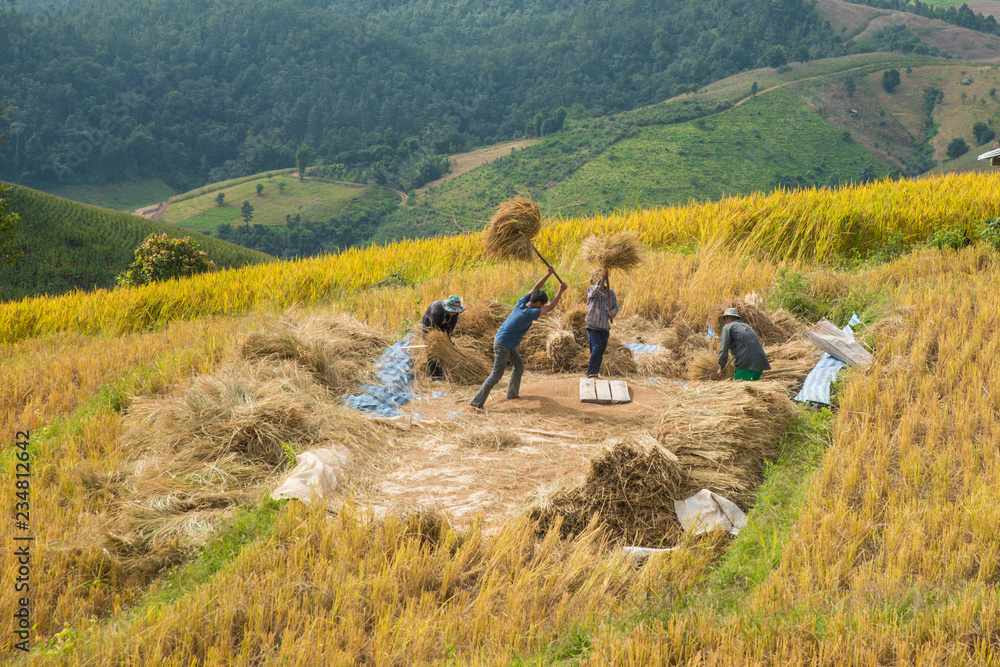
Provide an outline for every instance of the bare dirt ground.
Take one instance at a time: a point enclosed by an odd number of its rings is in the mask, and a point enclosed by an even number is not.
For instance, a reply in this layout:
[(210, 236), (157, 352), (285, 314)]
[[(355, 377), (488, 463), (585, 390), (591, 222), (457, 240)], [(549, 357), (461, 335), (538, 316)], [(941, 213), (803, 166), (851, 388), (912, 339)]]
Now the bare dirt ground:
[(457, 177), (485, 164), (510, 154), (514, 150), (520, 150), (526, 147), (541, 142), (540, 138), (506, 142), (464, 153), (457, 154), (450, 156), (449, 160), (452, 170), (441, 178), (431, 182), (414, 192), (418, 196), (424, 194), (430, 188)]
[(159, 204), (153, 205), (138, 209), (132, 214), (134, 215), (154, 220), (160, 220), (169, 207), (167, 201)]
[[(586, 476), (590, 459), (608, 438), (651, 428), (660, 418), (663, 406), (674, 385), (668, 382), (658, 383), (643, 379), (629, 381), (632, 403), (615, 405), (584, 404), (579, 402), (579, 375), (552, 376), (527, 372), (522, 382), (520, 399), (505, 401), (506, 378), (493, 390), (484, 414), (473, 413), (467, 403), (477, 388), (462, 387), (450, 392), (447, 383), (418, 383), (419, 398), (403, 407), (404, 413), (431, 424), (398, 432), (389, 455), (351, 484), (357, 500), (379, 513), (402, 507), (422, 507), (443, 511), (455, 526), (467, 525), (479, 516), (488, 527), (522, 508), (538, 491)], [(501, 450), (470, 444), (476, 434), (498, 430), (518, 437), (519, 445)]]

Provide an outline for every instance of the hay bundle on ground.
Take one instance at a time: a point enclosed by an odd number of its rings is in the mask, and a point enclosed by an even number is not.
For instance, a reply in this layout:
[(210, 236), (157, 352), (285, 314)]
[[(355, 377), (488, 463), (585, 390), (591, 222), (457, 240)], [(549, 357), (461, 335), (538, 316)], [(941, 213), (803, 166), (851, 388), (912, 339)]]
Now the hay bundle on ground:
[(686, 498), (704, 488), (711, 490), (747, 509), (753, 500), (756, 489), (762, 479), (766, 461), (777, 455), (778, 441), (793, 416), (795, 408), (780, 383), (762, 382), (727, 382), (694, 387), (677, 393), (665, 405), (664, 412), (655, 434), (659, 442), (675, 455), (685, 473), (684, 482), (679, 489), (680, 497)]
[(584, 306), (575, 308), (566, 312), (564, 316), (564, 320), (566, 325), (573, 333), (579, 346), (589, 346), (589, 338), (587, 333), (586, 320), (588, 309)]
[(389, 337), (347, 315), (333, 314), (313, 316), (300, 321), (286, 317), (249, 334), (243, 341), (240, 350), (241, 358), (248, 360), (293, 361), (310, 371), (316, 379), (331, 389), (340, 392), (346, 391), (365, 381), (371, 373), (371, 363), (390, 342)]
[(566, 328), (556, 328), (546, 338), (546, 355), (555, 371), (569, 371), (573, 365), (573, 361), (580, 349), (573, 332)]
[(797, 335), (803, 332), (806, 327), (793, 313), (783, 308), (780, 308), (771, 314), (770, 317), (774, 325), (788, 334), (788, 338), (785, 340), (790, 340)]
[(673, 543), (681, 530), (672, 504), (683, 484), (684, 476), (676, 457), (647, 433), (635, 433), (626, 438), (608, 442), (605, 449), (591, 460), (590, 467), (582, 483), (540, 494), (529, 506), (528, 513), (546, 529), (559, 517), (563, 518), (561, 528), (564, 534), (581, 534), (596, 512), (599, 516), (598, 522), (613, 536), (630, 545), (655, 546)]
[(683, 377), (684, 363), (675, 351), (668, 349), (663, 349), (655, 352), (636, 356), (635, 361), (638, 373), (643, 376), (649, 376), (673, 378)]
[[(798, 392), (805, 378), (815, 365), (820, 356), (815, 347), (803, 340), (792, 340), (781, 345), (765, 346), (765, 351), (772, 369), (764, 371), (762, 379), (766, 381), (780, 382), (785, 388), (786, 393), (793, 396)], [(710, 348), (691, 357), (687, 360), (688, 378), (693, 381), (710, 381), (733, 378), (736, 369), (731, 359), (720, 378), (716, 373), (718, 369), (718, 353), (716, 349)]]
[(540, 208), (537, 203), (521, 197), (501, 203), (485, 231), (484, 240), (486, 257), (501, 259), (509, 258), (513, 259), (530, 260), (535, 254), (530, 240), (541, 230), (541, 217)]
[(640, 251), (642, 246), (636, 234), (631, 232), (621, 232), (608, 237), (590, 236), (583, 243), (581, 249), (581, 258), (584, 263), (608, 271), (615, 269), (628, 270), (638, 265), (641, 261)]
[(716, 374), (719, 369), (718, 360), (718, 351), (710, 348), (696, 353), (688, 359), (686, 365), (688, 378), (693, 381), (713, 381), (723, 379), (732, 379), (736, 370), (731, 360), (725, 368), (722, 377)]
[(511, 307), (497, 302), (474, 302), (467, 305), (465, 310), (459, 317), (453, 333), (454, 337), (463, 336), (470, 336), (477, 339), (491, 341), (500, 325), (512, 311)]
[(351, 456), (362, 456), (384, 441), (371, 421), (345, 411), (330, 402), (327, 391), (295, 361), (233, 362), (212, 375), (200, 376), (170, 395), (136, 399), (125, 419), (124, 441), (136, 455), (115, 472), (116, 489), (111, 522), (108, 526), (108, 547), (112, 552), (127, 559), (126, 567), (154, 573), (177, 558), (177, 553), (199, 543), (238, 506), (259, 499), (261, 488), (294, 459), (294, 453), (319, 445), (340, 447)]
[(414, 355), (414, 367), (419, 371), (426, 371), (426, 360), (435, 360), (445, 369), (452, 383), (466, 385), (480, 385), (490, 373), (492, 365), (484, 359), (481, 351), (475, 349), (459, 347), (452, 342), (444, 332), (435, 329), (428, 332), (424, 339), (427, 348), (416, 348), (423, 351), (424, 355)]
[(718, 305), (710, 310), (707, 323), (718, 330), (722, 327), (719, 318), (725, 309), (732, 307), (737, 309), (743, 321), (751, 327), (757, 335), (763, 345), (786, 342), (791, 336), (791, 332), (776, 326), (765, 310), (759, 307), (750, 304), (742, 299), (737, 298)]

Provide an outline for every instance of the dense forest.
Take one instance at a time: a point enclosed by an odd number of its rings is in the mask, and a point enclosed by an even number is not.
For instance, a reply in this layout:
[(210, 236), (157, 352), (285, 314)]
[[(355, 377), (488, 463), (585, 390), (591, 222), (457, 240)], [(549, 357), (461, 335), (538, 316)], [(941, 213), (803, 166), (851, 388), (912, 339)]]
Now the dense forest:
[(41, 186), (56, 182), (109, 182), (156, 176), (178, 189), (294, 164), (296, 151), (307, 145), (318, 161), (352, 171), (358, 178), (403, 189), (416, 187), (440, 173), (440, 155), (471, 146), (559, 129), (550, 119), (602, 115), (659, 101), (747, 68), (843, 54), (847, 48), (805, 0), (467, 0), (446, 3), (423, 0), (133, 0), (92, 0), (29, 13), (9, 4), (0, 13), (0, 106), (8, 107), (3, 132), (11, 141), (0, 153), (0, 179)]

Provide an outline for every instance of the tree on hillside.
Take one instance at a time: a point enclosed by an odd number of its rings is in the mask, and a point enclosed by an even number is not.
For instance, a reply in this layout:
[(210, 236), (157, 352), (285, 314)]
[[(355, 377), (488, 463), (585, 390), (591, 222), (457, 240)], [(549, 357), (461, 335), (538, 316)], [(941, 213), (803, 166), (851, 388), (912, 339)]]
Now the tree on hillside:
[(218, 206), (220, 207), (224, 205), (225, 197), (225, 193), (223, 192), (219, 192), (215, 198)]
[(995, 138), (995, 133), (985, 122), (977, 121), (973, 126), (972, 131), (977, 145), (982, 145), (987, 143)]
[(946, 154), (948, 158), (955, 159), (968, 152), (969, 146), (965, 140), (961, 138), (954, 138), (949, 143), (946, 149)]
[(249, 225), (249, 223), (253, 216), (254, 207), (250, 203), (248, 200), (244, 200), (241, 210), (241, 214), (245, 225)]
[(899, 71), (896, 69), (892, 69), (884, 72), (882, 79), (882, 88), (888, 93), (893, 93), (896, 87), (900, 84), (901, 80)]
[(121, 286), (136, 286), (143, 285), (156, 281), (188, 276), (214, 269), (215, 265), (190, 237), (178, 238), (170, 238), (163, 232), (152, 234), (144, 240), (136, 250), (134, 261), (126, 271), (116, 277), (116, 285)]
[(768, 48), (764, 53), (761, 59), (765, 66), (772, 67), (776, 69), (788, 63), (787, 53), (783, 47), (779, 45), (775, 45)]
[(854, 77), (849, 77), (844, 80), (844, 88), (845, 94), (849, 97), (853, 97), (853, 95), (856, 91), (857, 86), (856, 81)]
[(304, 180), (305, 171), (309, 164), (313, 158), (313, 153), (310, 147), (303, 143), (296, 151), (296, 165), (300, 181)]
[(264, 189), (264, 185), (260, 183), (256, 183), (256, 190), (257, 196), (262, 196), (262, 192)]
[(759, 89), (758, 83), (757, 81), (753, 81), (751, 87), (751, 96), (755, 98)]

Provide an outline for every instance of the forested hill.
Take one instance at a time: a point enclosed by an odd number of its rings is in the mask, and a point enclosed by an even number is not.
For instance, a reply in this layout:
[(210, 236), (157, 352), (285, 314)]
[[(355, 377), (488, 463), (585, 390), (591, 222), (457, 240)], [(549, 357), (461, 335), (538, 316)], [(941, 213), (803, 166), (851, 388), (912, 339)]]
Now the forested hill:
[(31, 15), (9, 8), (0, 12), (0, 104), (7, 107), (2, 133), (11, 141), (0, 154), (0, 178), (31, 184), (110, 181), (156, 176), (179, 188), (294, 164), (296, 150), (305, 143), (324, 161), (365, 166), (365, 178), (407, 189), (434, 175), (433, 154), (552, 129), (560, 106), (573, 115), (599, 115), (652, 103), (750, 67), (843, 54), (846, 48), (804, 0), (578, 0), (475, 0), (455, 2), (352, 0), (307, 3), (300, 0), (92, 0)]

